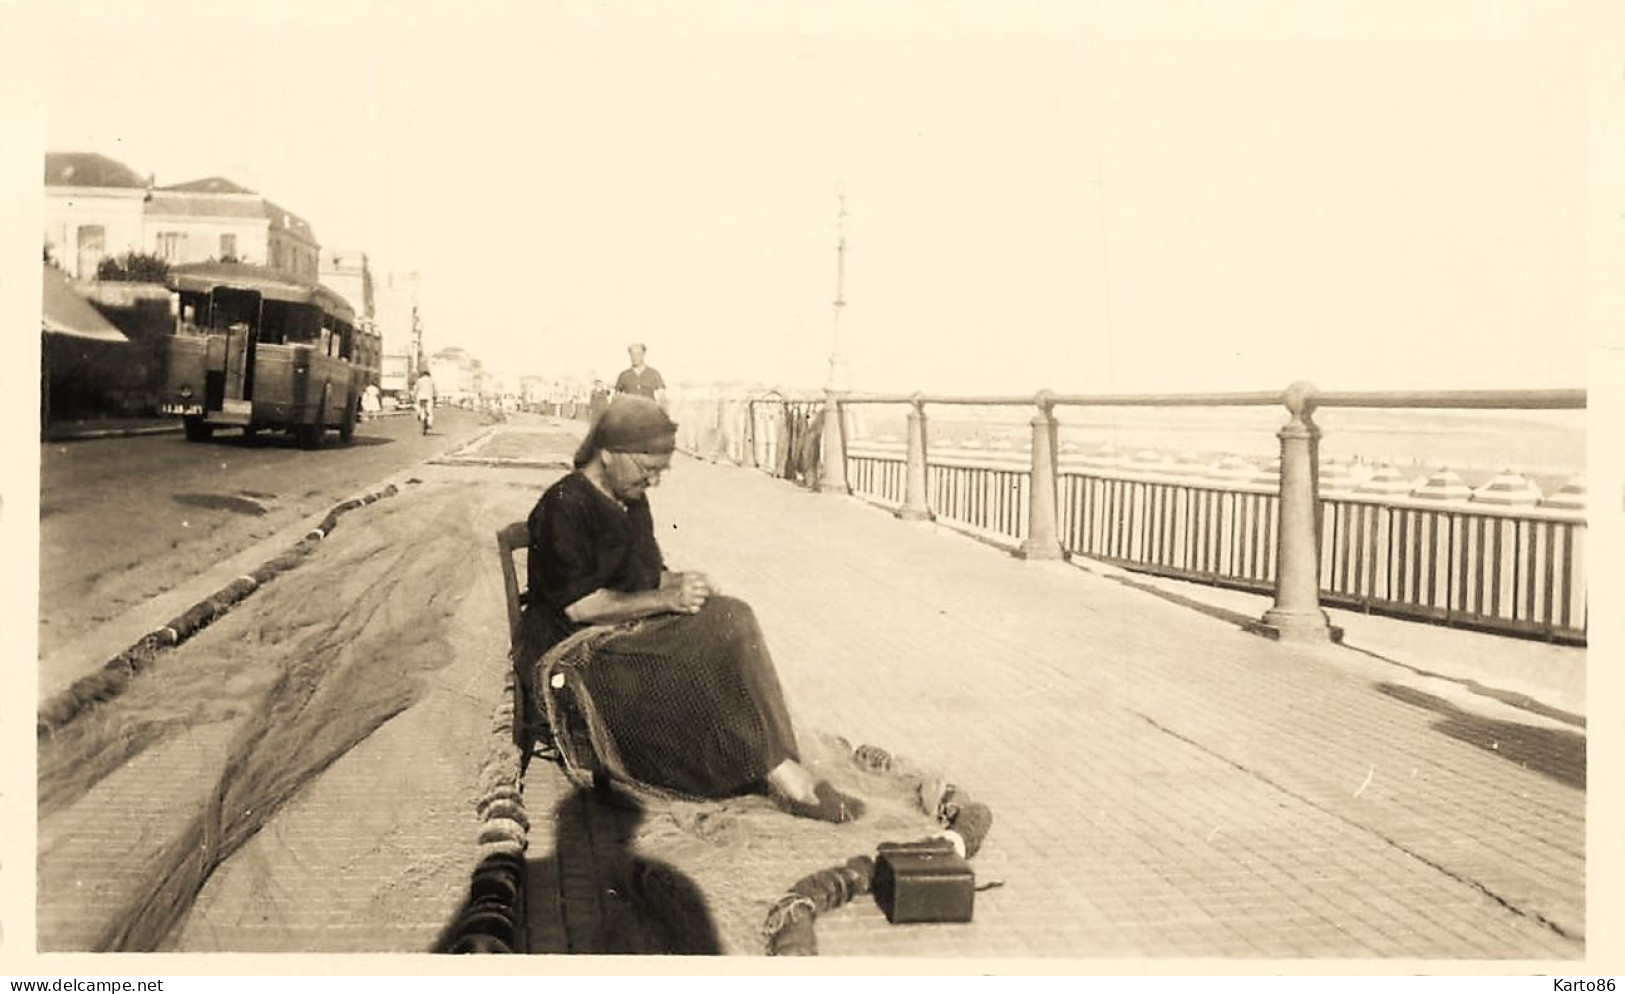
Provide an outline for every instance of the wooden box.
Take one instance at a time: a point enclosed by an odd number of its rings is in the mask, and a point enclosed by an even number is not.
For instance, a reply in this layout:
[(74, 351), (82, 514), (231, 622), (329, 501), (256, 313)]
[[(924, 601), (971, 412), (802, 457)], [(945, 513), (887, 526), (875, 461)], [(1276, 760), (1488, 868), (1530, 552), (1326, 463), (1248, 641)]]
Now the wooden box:
[(892, 924), (935, 922), (968, 922), (972, 920), (975, 889), (974, 874), (968, 863), (951, 850), (882, 847), (877, 857), (872, 889), (877, 903)]

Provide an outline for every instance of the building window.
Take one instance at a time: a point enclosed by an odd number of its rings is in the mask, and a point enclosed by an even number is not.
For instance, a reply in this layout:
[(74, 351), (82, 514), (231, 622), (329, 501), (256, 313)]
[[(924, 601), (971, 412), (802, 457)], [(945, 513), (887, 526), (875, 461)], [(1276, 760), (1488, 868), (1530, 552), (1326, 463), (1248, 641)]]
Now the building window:
[(181, 261), (185, 240), (185, 233), (175, 232), (161, 232), (157, 237), (158, 254), (167, 261), (174, 262)]
[(235, 261), (237, 253), (236, 248), (236, 236), (232, 233), (220, 234), (219, 243), (221, 261)]
[(81, 278), (88, 278), (96, 275), (99, 264), (104, 256), (106, 236), (104, 227), (99, 225), (83, 225), (77, 229), (77, 262), (76, 275)]

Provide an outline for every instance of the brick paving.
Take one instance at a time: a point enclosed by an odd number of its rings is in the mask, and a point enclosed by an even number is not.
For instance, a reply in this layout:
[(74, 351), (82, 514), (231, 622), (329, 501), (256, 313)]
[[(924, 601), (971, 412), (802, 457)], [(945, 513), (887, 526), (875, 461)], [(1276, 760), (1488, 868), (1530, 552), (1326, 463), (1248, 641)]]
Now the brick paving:
[[(1244, 633), (1232, 623), (1069, 564), (1028, 563), (929, 525), (908, 525), (855, 500), (814, 494), (752, 471), (682, 459), (652, 499), (663, 545), (674, 568), (700, 568), (757, 609), (803, 738), (817, 731), (878, 744), (941, 770), (995, 809), (996, 825), (975, 865), (981, 883), (974, 924), (893, 927), (863, 898), (819, 920), (824, 956), (1420, 957), (1446, 959), (1576, 959), (1585, 953), (1585, 768), (1583, 732), (1558, 720), (1441, 689), (1348, 649), (1287, 647)], [(430, 677), (430, 693), (327, 770), (214, 876), (178, 941), (178, 949), (424, 950), (460, 902), (474, 856), (470, 739), (485, 729), (502, 677), (502, 596), (491, 534), (526, 511), (559, 469), (425, 466), (421, 491), (359, 513), (411, 529), (455, 506), (468, 588), (450, 623), (452, 658)], [(40, 826), (40, 948), (84, 948), (135, 872), (129, 868), (196, 801), (230, 726), (211, 725), (148, 752)], [(555, 769), (536, 762), (525, 785), (531, 820), (531, 942), (535, 952), (656, 952), (671, 946), (639, 927), (613, 884), (625, 816), (572, 797)], [(485, 453), (522, 461), (527, 447), (545, 463), (569, 448), (568, 438), (501, 427)], [(769, 846), (737, 854), (737, 867), (788, 883), (800, 874)], [(233, 637), (229, 618), (198, 639)]]
[(1408, 685), (1403, 668), (1378, 678), (1350, 649), (1287, 647), (1244, 633), (1233, 624), (1067, 565), (1021, 562), (985, 545), (898, 521), (857, 501), (814, 494), (750, 471), (683, 460), (653, 498), (663, 543), (674, 568), (699, 567), (758, 609), (799, 724), (879, 744), (938, 766), (994, 807), (998, 820), (977, 872), (1003, 886), (978, 895), (977, 922), (964, 926), (891, 928), (871, 903), (858, 902), (825, 917), (818, 930), (825, 955), (1408, 957), (1467, 959), (1580, 957), (1584, 939), (1584, 738), (1573, 727), (1490, 701), (1443, 697)]

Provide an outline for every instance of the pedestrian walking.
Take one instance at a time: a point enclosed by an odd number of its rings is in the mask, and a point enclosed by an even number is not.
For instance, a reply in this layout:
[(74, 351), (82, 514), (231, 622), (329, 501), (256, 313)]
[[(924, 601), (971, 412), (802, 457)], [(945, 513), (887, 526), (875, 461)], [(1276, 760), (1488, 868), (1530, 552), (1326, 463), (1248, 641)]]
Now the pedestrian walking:
[(620, 373), (615, 385), (615, 395), (628, 394), (645, 397), (656, 401), (663, 409), (666, 405), (666, 393), (664, 380), (659, 372), (645, 363), (646, 347), (641, 343), (633, 343), (627, 347), (631, 366)]

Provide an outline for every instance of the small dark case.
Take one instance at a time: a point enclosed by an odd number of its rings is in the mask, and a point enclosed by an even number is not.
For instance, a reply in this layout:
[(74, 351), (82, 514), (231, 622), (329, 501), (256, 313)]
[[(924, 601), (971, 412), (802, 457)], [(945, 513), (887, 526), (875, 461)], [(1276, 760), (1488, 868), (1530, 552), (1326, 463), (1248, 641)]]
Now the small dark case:
[(872, 888), (876, 901), (892, 924), (972, 921), (975, 890), (974, 875), (968, 863), (953, 851), (900, 847), (882, 847), (877, 858)]

